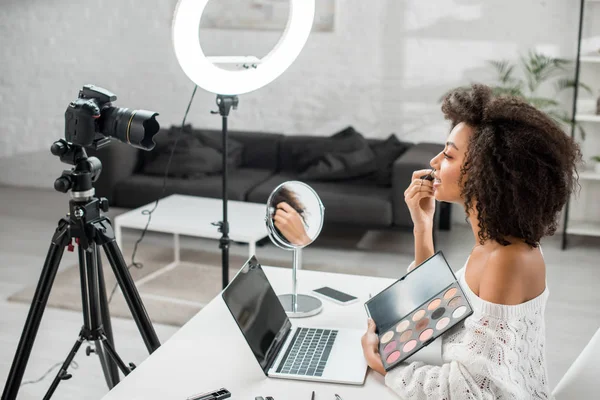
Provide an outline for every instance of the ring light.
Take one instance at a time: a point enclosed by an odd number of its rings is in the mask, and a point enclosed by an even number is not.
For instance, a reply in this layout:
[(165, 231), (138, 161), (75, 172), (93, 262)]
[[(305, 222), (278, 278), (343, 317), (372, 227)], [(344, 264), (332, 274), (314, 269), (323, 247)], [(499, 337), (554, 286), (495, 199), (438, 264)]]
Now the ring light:
[(304, 46), (312, 29), (315, 10), (315, 0), (290, 0), (290, 9), (287, 24), (282, 36), (270, 53), (261, 60), (258, 68), (254, 68), (236, 71), (227, 70), (217, 67), (205, 55), (201, 47), (198, 34), (202, 15), (209, 0), (179, 0), (173, 17), (172, 35), (174, 47), (177, 59), (184, 72), (195, 84), (212, 93), (224, 95), (237, 95), (254, 91), (270, 83), (282, 74), (295, 60)]

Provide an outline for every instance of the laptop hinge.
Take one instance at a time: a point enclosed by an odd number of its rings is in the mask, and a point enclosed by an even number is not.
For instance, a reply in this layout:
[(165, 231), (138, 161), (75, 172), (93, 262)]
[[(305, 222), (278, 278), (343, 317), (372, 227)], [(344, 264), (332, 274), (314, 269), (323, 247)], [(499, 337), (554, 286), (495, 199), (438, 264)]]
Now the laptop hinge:
[(288, 319), (278, 335), (274, 341), (274, 345), (269, 352), (268, 360), (266, 366), (265, 373), (266, 375), (273, 365), (281, 348), (286, 341), (291, 331), (292, 326), (290, 321)]

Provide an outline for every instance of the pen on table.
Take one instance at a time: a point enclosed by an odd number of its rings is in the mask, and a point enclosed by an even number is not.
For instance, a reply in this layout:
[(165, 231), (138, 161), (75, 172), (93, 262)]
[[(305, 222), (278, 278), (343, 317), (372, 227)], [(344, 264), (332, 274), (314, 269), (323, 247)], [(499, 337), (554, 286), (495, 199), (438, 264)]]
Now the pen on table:
[(344, 400), (337, 394), (335, 394), (335, 396), (336, 400)]
[(311, 400), (315, 400), (315, 391), (312, 391), (312, 393)]

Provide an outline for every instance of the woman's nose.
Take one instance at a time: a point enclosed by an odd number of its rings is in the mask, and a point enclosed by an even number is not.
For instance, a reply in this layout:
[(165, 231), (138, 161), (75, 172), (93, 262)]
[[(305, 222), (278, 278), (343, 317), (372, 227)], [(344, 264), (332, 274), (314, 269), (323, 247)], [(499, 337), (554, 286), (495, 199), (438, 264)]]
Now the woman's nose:
[(438, 168), (438, 160), (441, 153), (437, 155), (432, 159), (431, 158), (430, 165), (431, 167), (437, 170)]

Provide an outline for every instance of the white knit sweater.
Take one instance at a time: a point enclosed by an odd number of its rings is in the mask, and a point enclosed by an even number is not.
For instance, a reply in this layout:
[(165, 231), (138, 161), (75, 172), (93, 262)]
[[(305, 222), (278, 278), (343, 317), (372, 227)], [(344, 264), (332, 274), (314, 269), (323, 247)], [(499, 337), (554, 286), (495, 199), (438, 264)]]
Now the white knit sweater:
[(385, 384), (395, 391), (401, 399), (426, 399), (447, 400), (480, 399), (552, 399), (548, 384), (545, 357), (545, 331), (544, 312), (549, 292), (548, 288), (536, 298), (518, 305), (503, 305), (491, 303), (483, 300), (473, 293), (465, 281), (464, 268), (456, 273), (458, 280), (472, 306), (474, 313), (462, 322), (441, 336), (443, 365), (439, 366), (426, 365), (421, 362), (402, 364), (385, 375)]

